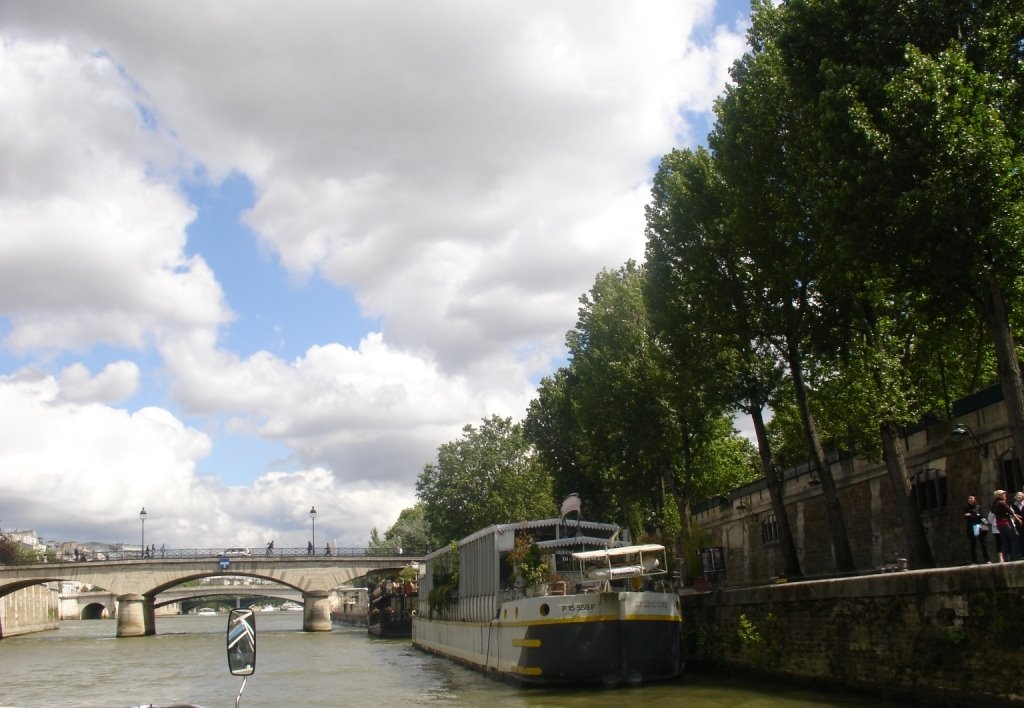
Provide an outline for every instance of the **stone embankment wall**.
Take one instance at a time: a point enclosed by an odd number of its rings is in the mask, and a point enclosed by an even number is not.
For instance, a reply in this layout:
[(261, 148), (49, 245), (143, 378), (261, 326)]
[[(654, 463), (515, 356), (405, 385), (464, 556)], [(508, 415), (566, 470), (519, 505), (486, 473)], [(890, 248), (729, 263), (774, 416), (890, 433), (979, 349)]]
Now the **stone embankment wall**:
[(719, 669), (869, 692), (894, 700), (913, 700), (922, 705), (1000, 706), (1024, 704), (1024, 644), (1020, 637), (1020, 623), (1024, 613), (1024, 562), (1020, 562), (792, 583), (684, 595), (684, 656)]
[(0, 638), (58, 628), (58, 591), (42, 585), (35, 585), (0, 597)]

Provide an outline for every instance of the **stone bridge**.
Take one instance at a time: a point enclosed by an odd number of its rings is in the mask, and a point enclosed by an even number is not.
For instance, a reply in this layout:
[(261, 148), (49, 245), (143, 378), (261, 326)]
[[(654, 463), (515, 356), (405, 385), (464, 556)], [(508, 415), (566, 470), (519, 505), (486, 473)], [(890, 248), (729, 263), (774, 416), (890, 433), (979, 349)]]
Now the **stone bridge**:
[(290, 587), (278, 584), (260, 584), (258, 585), (230, 585), (220, 586), (204, 585), (200, 587), (193, 586), (166, 590), (159, 595), (155, 602), (155, 608), (192, 599), (207, 599), (222, 596), (253, 599), (260, 598), (273, 598), (303, 603), (303, 593)]
[[(238, 607), (247, 606), (247, 602), (261, 599), (272, 598), (302, 603), (303, 599), (302, 592), (280, 584), (205, 585), (174, 588), (162, 592), (154, 600), (154, 610), (169, 605), (181, 604), (183, 613), (187, 604), (199, 605), (200, 601), (221, 597), (226, 597), (239, 601)], [(69, 619), (69, 602), (75, 608), (72, 617), (76, 619), (95, 619), (103, 616), (116, 617), (118, 596), (108, 590), (62, 594), (58, 597), (61, 604), (60, 619)]]
[(398, 570), (421, 559), (407, 556), (293, 557), (265, 557), (186, 559), (155, 559), (33, 564), (0, 567), (0, 596), (43, 582), (76, 581), (112, 591), (117, 597), (117, 637), (155, 635), (155, 607), (158, 595), (182, 583), (207, 577), (230, 576), (252, 577), (272, 581), (300, 591), (303, 604), (303, 631), (331, 631), (329, 594), (331, 590), (375, 571)]

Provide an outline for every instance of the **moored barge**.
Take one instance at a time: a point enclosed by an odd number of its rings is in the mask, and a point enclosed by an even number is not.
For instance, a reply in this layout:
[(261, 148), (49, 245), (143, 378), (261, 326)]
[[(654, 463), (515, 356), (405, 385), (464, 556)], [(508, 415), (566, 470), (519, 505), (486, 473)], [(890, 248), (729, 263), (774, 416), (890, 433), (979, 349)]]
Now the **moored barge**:
[[(579, 520), (567, 521), (565, 517), (490, 526), (428, 556), (420, 583), (419, 612), (413, 619), (413, 645), (523, 685), (596, 684), (630, 684), (674, 678), (681, 672), (680, 639), (682, 617), (679, 596), (670, 588), (664, 547), (658, 544), (622, 545), (616, 542), (621, 532), (617, 525)], [(525, 548), (541, 558), (539, 566), (529, 569), (522, 560)], [(536, 582), (538, 567), (545, 573), (544, 582), (527, 583), (527, 576)]]

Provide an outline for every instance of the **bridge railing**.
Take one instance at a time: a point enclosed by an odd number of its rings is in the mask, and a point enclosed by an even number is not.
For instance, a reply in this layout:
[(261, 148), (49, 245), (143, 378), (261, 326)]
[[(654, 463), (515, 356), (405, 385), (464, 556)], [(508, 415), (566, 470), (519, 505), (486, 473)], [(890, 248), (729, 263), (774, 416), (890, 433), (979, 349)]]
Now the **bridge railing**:
[(264, 548), (250, 550), (249, 554), (237, 553), (227, 553), (221, 548), (160, 548), (141, 551), (137, 548), (124, 550), (116, 549), (98, 551), (90, 550), (81, 551), (77, 557), (70, 554), (60, 555), (50, 552), (41, 555), (23, 554), (16, 558), (1, 562), (0, 565), (21, 565), (45, 563), (71, 564), (94, 561), (104, 561), (166, 559), (218, 559), (224, 556), (235, 561), (248, 560), (267, 560), (284, 557), (322, 560), (326, 557), (399, 557), (403, 556), (418, 557), (427, 554), (428, 549), (392, 548), (337, 548), (328, 553), (322, 548), (312, 553), (305, 547), (275, 547), (270, 553)]

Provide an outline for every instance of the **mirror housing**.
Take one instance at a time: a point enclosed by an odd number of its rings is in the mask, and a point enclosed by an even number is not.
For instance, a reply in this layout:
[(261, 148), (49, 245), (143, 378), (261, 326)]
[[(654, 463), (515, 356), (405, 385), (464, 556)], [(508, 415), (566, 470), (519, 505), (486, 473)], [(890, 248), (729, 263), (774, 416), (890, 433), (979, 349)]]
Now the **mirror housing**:
[(228, 620), (227, 635), (227, 654), (230, 673), (237, 676), (247, 676), (255, 673), (256, 658), (255, 613), (249, 608), (231, 610)]

